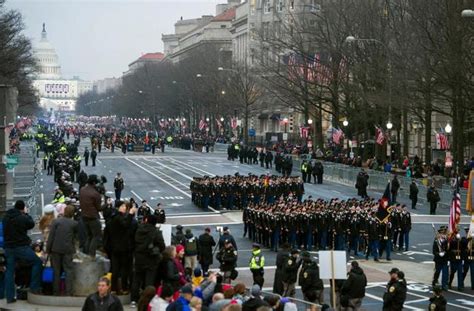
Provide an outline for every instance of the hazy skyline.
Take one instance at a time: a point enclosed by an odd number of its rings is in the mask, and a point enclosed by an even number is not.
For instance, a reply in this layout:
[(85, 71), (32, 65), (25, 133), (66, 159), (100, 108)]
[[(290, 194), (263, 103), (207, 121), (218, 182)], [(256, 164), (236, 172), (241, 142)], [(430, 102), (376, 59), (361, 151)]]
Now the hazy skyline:
[(22, 13), (25, 26), (25, 35), (31, 39), (34, 47), (41, 37), (42, 23), (46, 23), (48, 38), (58, 54), (64, 78), (79, 76), (85, 80), (94, 80), (110, 77), (118, 77), (128, 69), (128, 65), (144, 53), (151, 52), (163, 52), (163, 45), (160, 35), (174, 32), (174, 24), (181, 16), (185, 19), (194, 18), (210, 14), (215, 15), (215, 7), (217, 3), (228, 2), (224, 0), (154, 0), (102, 0), (98, 1), (86, 0), (7, 0), (6, 4), (8, 8), (15, 9)]

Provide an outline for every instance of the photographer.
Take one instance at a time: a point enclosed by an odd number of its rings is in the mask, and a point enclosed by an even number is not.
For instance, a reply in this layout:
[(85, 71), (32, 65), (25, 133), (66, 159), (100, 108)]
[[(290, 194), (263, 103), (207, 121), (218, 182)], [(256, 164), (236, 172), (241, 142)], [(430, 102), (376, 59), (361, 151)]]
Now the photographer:
[(80, 207), (82, 214), (82, 220), (86, 235), (86, 241), (84, 247), (84, 252), (88, 254), (95, 259), (96, 251), (102, 244), (102, 237), (101, 226), (99, 218), (99, 212), (101, 209), (101, 196), (97, 189), (97, 185), (99, 182), (97, 175), (89, 175), (87, 185), (80, 190)]

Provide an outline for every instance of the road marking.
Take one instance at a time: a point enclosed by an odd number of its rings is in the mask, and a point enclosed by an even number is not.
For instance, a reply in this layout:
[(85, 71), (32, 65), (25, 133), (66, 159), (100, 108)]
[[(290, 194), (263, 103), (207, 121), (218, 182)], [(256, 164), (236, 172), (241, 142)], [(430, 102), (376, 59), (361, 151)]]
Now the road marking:
[(150, 192), (154, 193), (158, 193), (162, 191), (156, 190), (151, 190)]
[[(370, 294), (366, 292), (365, 295), (365, 296), (373, 299), (379, 301), (383, 302), (383, 299), (380, 297)], [(421, 310), (418, 308), (413, 307), (409, 306), (405, 306), (404, 304), (404, 308), (414, 310)], [(427, 299), (429, 298), (424, 298)]]
[(135, 191), (131, 190), (130, 192), (135, 196), (141, 201), (143, 200), (141, 196), (138, 195)]
[[(179, 166), (182, 165), (184, 165), (190, 167), (189, 171), (190, 170), (191, 170), (201, 175), (203, 174), (196, 172), (199, 171), (200, 171), (206, 175), (208, 175), (212, 177), (216, 175), (198, 168), (185, 163), (180, 163), (172, 159), (173, 163)], [(194, 161), (193, 162), (194, 164)]]
[[(188, 197), (191, 198), (191, 195), (184, 191), (180, 189), (174, 185), (169, 182), (165, 180), (161, 177), (155, 174), (149, 170), (131, 160), (127, 157), (125, 159), (136, 166), (140, 168), (149, 174), (165, 183), (178, 191), (184, 194)], [(170, 177), (165, 174), (162, 175), (164, 175), (174, 180), (174, 179)]]
[(420, 263), (425, 264), (434, 264), (434, 261), (423, 261)]
[[(427, 299), (429, 298), (421, 298), (419, 299), (407, 301), (405, 301), (404, 305), (413, 303), (426, 302), (427, 302)], [(409, 294), (408, 292), (407, 294)]]
[(450, 292), (466, 296), (473, 298), (474, 298), (474, 295), (468, 294), (464, 292), (462, 292), (451, 290), (447, 290)]
[[(220, 217), (223, 215), (219, 215), (212, 213), (213, 214), (199, 215), (185, 215), (181, 216), (177, 215), (166, 217), (167, 219), (171, 219), (188, 218), (193, 218), (210, 217)], [(188, 225), (191, 226), (196, 226), (194, 225)]]
[(404, 255), (411, 256), (417, 254), (421, 255), (432, 256), (432, 254), (430, 253), (415, 251), (406, 251), (408, 252), (403, 252)]
[(176, 203), (172, 203), (171, 205), (170, 203), (170, 206), (177, 207), (183, 206), (183, 204)]
[[(158, 161), (150, 161), (157, 164), (161, 166), (178, 174), (184, 177), (189, 180), (193, 180), (193, 178), (168, 166), (163, 164)], [(145, 161), (149, 161), (151, 160), (147, 160)]]
[[(193, 224), (189, 224), (185, 226), (192, 227), (206, 226), (215, 225), (239, 225), (244, 223), (240, 221), (236, 221), (236, 222), (217, 223), (209, 223)], [(173, 226), (175, 226), (174, 224)]]

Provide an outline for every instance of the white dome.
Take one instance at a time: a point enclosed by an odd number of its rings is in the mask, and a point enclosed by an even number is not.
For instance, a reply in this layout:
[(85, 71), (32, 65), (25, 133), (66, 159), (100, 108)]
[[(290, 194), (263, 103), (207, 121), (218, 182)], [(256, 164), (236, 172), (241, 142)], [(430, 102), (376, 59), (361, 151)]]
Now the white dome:
[(39, 66), (38, 79), (59, 79), (61, 76), (61, 68), (58, 56), (54, 48), (47, 38), (47, 34), (45, 28), (45, 24), (43, 24), (43, 29), (41, 35), (41, 39), (35, 47), (34, 54)]

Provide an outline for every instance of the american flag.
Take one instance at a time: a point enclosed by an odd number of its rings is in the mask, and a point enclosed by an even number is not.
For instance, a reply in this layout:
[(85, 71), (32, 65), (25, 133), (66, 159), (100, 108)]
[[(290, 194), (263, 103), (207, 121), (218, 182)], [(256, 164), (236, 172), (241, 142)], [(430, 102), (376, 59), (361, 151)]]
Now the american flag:
[(333, 128), (332, 138), (335, 145), (336, 143), (336, 145), (340, 144), (341, 138), (345, 137), (343, 131), (340, 129), (335, 129)]
[(437, 149), (446, 150), (450, 148), (448, 139), (446, 134), (442, 132), (436, 132), (435, 136), (436, 138), (436, 143)]
[(458, 186), (456, 186), (456, 190), (454, 192), (452, 201), (450, 209), (449, 225), (448, 228), (449, 232), (453, 235), (457, 233), (457, 227), (460, 221), (461, 211), (461, 198), (459, 192)]
[(218, 128), (222, 128), (222, 122), (218, 119), (216, 117), (216, 123), (218, 127)]
[(385, 140), (385, 135), (383, 131), (380, 127), (376, 127), (375, 138), (377, 144), (382, 145), (384, 144)]
[(307, 138), (309, 133), (309, 127), (300, 127), (300, 137), (305, 138)]
[(231, 121), (231, 127), (232, 129), (236, 129), (237, 127), (237, 118), (232, 118)]
[(200, 130), (204, 130), (207, 126), (207, 124), (204, 120), (200, 120), (199, 124), (199, 128)]

